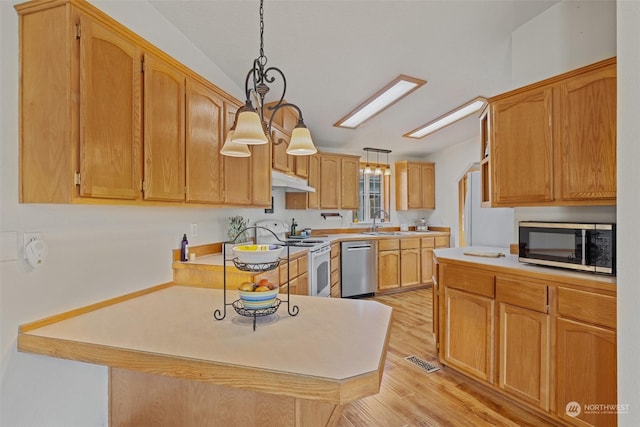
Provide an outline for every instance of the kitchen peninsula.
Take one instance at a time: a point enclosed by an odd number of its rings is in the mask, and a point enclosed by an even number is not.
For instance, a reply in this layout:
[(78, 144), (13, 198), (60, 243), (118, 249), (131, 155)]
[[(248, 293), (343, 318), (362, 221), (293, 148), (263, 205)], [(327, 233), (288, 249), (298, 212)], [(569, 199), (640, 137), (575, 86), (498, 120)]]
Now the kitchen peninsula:
[(20, 326), (18, 338), (18, 351), (109, 366), (110, 426), (166, 425), (329, 426), (336, 424), (345, 403), (377, 393), (380, 387), (389, 337), (392, 308), (373, 301), (320, 298), (291, 295), (291, 303), (300, 307), (298, 316), (289, 316), (283, 303), (278, 312), (252, 328), (252, 319), (240, 316), (228, 305), (226, 317), (219, 322), (213, 318), (214, 309), (224, 309), (223, 291), (169, 283)]

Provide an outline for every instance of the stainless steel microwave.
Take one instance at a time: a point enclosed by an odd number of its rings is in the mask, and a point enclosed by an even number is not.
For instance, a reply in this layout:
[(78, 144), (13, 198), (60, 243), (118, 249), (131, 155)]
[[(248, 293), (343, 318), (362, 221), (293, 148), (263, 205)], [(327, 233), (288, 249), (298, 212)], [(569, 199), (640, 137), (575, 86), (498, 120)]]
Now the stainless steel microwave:
[(575, 223), (541, 222), (523, 221), (519, 223), (519, 261), (529, 263), (611, 275), (615, 275), (616, 228), (614, 224)]

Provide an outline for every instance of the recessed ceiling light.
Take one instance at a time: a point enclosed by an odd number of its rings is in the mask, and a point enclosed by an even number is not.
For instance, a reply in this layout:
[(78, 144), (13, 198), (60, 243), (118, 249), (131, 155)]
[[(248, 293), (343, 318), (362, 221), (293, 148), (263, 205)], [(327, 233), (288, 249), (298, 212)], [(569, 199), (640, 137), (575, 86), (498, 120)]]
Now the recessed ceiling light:
[(438, 130), (481, 110), (486, 104), (487, 100), (482, 97), (478, 97), (435, 119), (403, 135), (405, 137), (419, 139)]
[(400, 75), (353, 110), (333, 125), (336, 127), (341, 127), (353, 129), (409, 94), (427, 83), (427, 81), (404, 75)]

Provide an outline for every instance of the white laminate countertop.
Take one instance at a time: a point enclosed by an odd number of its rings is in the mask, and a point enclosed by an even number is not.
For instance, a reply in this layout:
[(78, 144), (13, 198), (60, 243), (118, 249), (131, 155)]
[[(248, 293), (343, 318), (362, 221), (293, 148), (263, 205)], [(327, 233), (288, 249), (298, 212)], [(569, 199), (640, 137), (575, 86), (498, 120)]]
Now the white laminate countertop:
[[(231, 306), (227, 306), (226, 318), (220, 321), (213, 318), (215, 309), (224, 309), (222, 290), (179, 286), (171, 286), (164, 288), (33, 329), (23, 324), (18, 342), (19, 350), (94, 363), (144, 370), (151, 367), (143, 366), (149, 355), (182, 362), (171, 375), (181, 377), (179, 370), (189, 365), (189, 376), (198, 372), (196, 366), (214, 367), (218, 366), (252, 368), (259, 370), (339, 380), (378, 371), (386, 353), (387, 337), (390, 327), (392, 308), (377, 302), (365, 300), (323, 298), (291, 295), (291, 302), (299, 307), (299, 314), (293, 318), (287, 312), (287, 304), (283, 302), (276, 314), (268, 318), (259, 318), (254, 332), (251, 318), (239, 316)], [(229, 303), (237, 298), (236, 292), (226, 292)], [(184, 361), (193, 361), (193, 369), (189, 364)]]
[[(517, 273), (528, 273), (532, 275), (551, 276), (558, 276), (558, 280), (567, 279), (582, 281), (598, 282), (604, 284), (616, 284), (616, 277), (568, 270), (557, 268), (540, 266), (524, 263), (518, 261), (518, 256), (509, 253), (509, 248), (499, 247), (490, 247), (472, 246), (470, 247), (463, 247), (435, 249), (434, 253), (439, 261), (444, 261), (448, 260), (498, 268), (516, 270)], [(465, 253), (470, 251), (483, 252), (500, 252), (505, 254), (505, 256), (496, 258), (465, 255)]]

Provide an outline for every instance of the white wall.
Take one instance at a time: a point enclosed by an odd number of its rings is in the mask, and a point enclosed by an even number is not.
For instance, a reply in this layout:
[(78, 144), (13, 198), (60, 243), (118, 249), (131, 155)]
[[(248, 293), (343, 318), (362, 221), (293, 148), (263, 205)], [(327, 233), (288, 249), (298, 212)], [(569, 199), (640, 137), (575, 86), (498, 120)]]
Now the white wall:
[[(16, 352), (16, 336), (20, 324), (136, 290), (172, 280), (171, 250), (179, 246), (179, 238), (188, 231), (190, 222), (199, 224), (199, 237), (190, 239), (192, 244), (225, 240), (228, 217), (233, 215), (258, 216), (263, 210), (232, 209), (117, 207), (18, 204), (18, 17), (12, 6), (19, 2), (2, 0), (0, 4), (1, 63), (0, 68), (0, 202), (1, 206), (0, 229), (4, 238), (13, 234), (20, 240), (24, 231), (40, 231), (49, 248), (47, 263), (34, 272), (21, 260), (0, 262), (0, 347), (1, 369), (0, 425), (9, 427), (50, 426), (98, 426), (107, 424), (107, 370), (103, 367)], [(237, 97), (243, 93), (212, 63), (190, 44), (183, 35), (163, 23), (164, 19), (146, 2), (101, 1), (97, 5), (109, 14)]]
[(436, 163), (436, 208), (429, 216), (429, 225), (442, 225), (451, 227), (451, 238), (450, 243), (451, 247), (458, 246), (458, 182), (472, 165), (479, 161), (479, 138), (474, 138), (467, 141), (461, 142), (429, 156), (428, 160)]
[(638, 260), (638, 242), (640, 238), (640, 227), (638, 227), (638, 213), (640, 209), (640, 193), (637, 188), (640, 181), (640, 169), (637, 164), (640, 159), (640, 146), (637, 142), (640, 138), (640, 73), (640, 2), (633, 0), (621, 0), (617, 4), (618, 98), (618, 205), (617, 218), (618, 230), (625, 230), (618, 233), (617, 317), (618, 322), (618, 399), (620, 404), (629, 404), (629, 414), (619, 416), (619, 426), (624, 427), (640, 426), (640, 370), (637, 363), (640, 352), (640, 330), (637, 326), (638, 322), (638, 308), (640, 304), (640, 288), (638, 281), (640, 274), (640, 264)]

